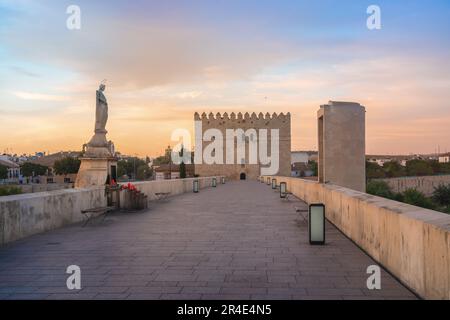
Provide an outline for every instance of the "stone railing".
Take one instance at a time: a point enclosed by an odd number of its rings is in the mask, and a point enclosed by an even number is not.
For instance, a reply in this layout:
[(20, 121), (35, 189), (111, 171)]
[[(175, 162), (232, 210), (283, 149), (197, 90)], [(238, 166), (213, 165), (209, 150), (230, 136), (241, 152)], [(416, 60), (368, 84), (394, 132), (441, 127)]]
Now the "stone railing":
[(188, 192), (193, 192), (193, 181), (198, 179), (199, 183), (199, 189), (201, 189), (212, 186), (213, 177), (215, 178), (218, 186), (221, 182), (221, 176), (212, 176), (210, 177), (187, 178), (185, 179), (159, 180), (138, 182), (132, 183), (135, 187), (146, 195), (150, 201), (156, 199), (155, 193), (170, 193), (170, 197), (171, 196)]
[(286, 182), (288, 191), (308, 203), (325, 203), (327, 219), (364, 250), (373, 258), (393, 274), (404, 284), (422, 297), (428, 299), (450, 299), (450, 215), (370, 195), (334, 185), (321, 183), (297, 178), (279, 177), (269, 177), (275, 178), (277, 183)]
[[(104, 207), (108, 204), (104, 186), (82, 189), (71, 189), (16, 195), (0, 197), (0, 246), (31, 235), (61, 227), (70, 224), (82, 221), (84, 218), (80, 211), (91, 208)], [(193, 191), (193, 181), (198, 179), (200, 189), (208, 187), (212, 185), (213, 177), (204, 177), (200, 178), (196, 178), (140, 182), (133, 183), (137, 189), (146, 194), (149, 200), (154, 200), (156, 192), (169, 192), (171, 196)], [(219, 186), (221, 177), (216, 177)]]
[(80, 210), (96, 207), (102, 207), (106, 206), (106, 196), (104, 187), (97, 187), (86, 189), (71, 189), (6, 196), (0, 197), (0, 245), (13, 241), (38, 233), (43, 232), (69, 224), (78, 222), (84, 220)]

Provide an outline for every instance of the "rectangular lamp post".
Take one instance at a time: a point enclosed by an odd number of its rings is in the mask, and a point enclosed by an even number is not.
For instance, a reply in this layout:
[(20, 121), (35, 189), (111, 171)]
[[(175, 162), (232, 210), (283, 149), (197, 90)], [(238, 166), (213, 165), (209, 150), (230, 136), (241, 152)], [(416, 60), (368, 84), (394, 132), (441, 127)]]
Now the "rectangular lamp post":
[(268, 177), (267, 180), (267, 185), (270, 185), (270, 177)]
[(286, 198), (287, 194), (287, 186), (286, 182), (281, 182), (280, 185), (280, 198)]
[(212, 187), (216, 187), (217, 185), (217, 179), (214, 177), (212, 180)]
[(199, 191), (199, 180), (194, 180), (193, 183), (193, 191), (194, 193), (198, 193)]
[(325, 208), (324, 204), (309, 204), (309, 241), (311, 245), (325, 245)]
[(276, 189), (277, 187), (276, 181), (277, 183), (276, 179), (272, 179), (272, 189)]

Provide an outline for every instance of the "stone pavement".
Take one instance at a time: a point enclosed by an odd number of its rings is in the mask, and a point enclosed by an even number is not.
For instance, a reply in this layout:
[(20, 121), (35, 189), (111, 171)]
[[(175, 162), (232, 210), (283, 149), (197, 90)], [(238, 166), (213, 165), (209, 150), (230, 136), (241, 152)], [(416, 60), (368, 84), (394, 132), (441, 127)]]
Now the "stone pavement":
[[(307, 213), (297, 213), (294, 208), (307, 206), (294, 198), (288, 201), (279, 199), (279, 194), (266, 185), (255, 181), (237, 181), (202, 190), (197, 194), (190, 193), (173, 197), (163, 202), (151, 204), (149, 210), (144, 212), (111, 214), (103, 223), (100, 218), (83, 229), (80, 224), (33, 236), (0, 248), (0, 299), (375, 299), (416, 299), (414, 295), (382, 269), (381, 290), (368, 290), (366, 268), (375, 262), (329, 223), (326, 228), (327, 242), (326, 246), (309, 246), (307, 225), (303, 217)], [(81, 267), (81, 291), (69, 291), (66, 286), (66, 267), (73, 264)]]

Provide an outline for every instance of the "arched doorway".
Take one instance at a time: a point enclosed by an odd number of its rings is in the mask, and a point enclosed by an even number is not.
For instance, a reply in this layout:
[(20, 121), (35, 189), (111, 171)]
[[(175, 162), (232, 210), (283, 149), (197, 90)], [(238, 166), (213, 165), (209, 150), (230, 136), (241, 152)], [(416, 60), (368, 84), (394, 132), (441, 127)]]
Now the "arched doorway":
[(245, 173), (241, 173), (240, 176), (240, 180), (246, 180), (246, 174)]

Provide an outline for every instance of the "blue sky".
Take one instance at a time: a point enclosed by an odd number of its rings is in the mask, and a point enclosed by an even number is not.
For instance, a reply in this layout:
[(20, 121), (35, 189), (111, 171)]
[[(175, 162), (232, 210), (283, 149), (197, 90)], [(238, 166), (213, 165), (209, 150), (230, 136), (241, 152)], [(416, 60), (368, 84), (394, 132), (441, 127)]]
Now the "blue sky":
[[(367, 107), (367, 153), (397, 153), (432, 152), (439, 146), (450, 151), (450, 101), (450, 1), (444, 1), (179, 1), (4, 1), (0, 2), (0, 152), (7, 148), (19, 153), (43, 150), (55, 151), (78, 148), (89, 139), (93, 120), (93, 94), (101, 79), (108, 78), (106, 94), (111, 104), (110, 137), (124, 153), (158, 155), (170, 141), (170, 132), (177, 127), (191, 128), (193, 111), (292, 112), (293, 149), (316, 149), (316, 128), (315, 113), (319, 105), (331, 100), (348, 100), (360, 102)], [(66, 29), (66, 7), (75, 3), (81, 7), (81, 30)], [(381, 8), (382, 29), (371, 31), (366, 28), (367, 6), (375, 4)]]

